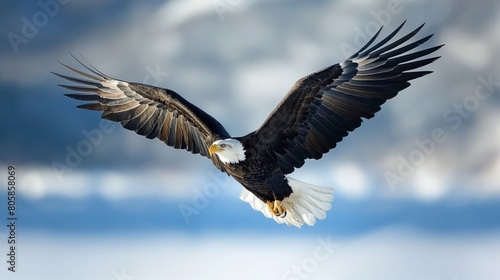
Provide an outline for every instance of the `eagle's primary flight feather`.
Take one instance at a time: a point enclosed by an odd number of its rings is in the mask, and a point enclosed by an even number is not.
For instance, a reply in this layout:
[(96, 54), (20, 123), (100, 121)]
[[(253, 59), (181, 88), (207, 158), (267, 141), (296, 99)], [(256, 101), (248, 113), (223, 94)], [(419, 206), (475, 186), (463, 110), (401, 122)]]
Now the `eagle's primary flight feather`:
[(90, 102), (77, 106), (84, 109), (102, 111), (102, 118), (119, 123), (125, 128), (151, 139), (157, 138), (174, 148), (183, 149), (210, 158), (216, 167), (230, 175), (244, 186), (240, 198), (249, 203), (256, 210), (279, 223), (301, 227), (304, 223), (313, 226), (317, 219), (324, 219), (333, 199), (332, 189), (309, 184), (290, 178), (288, 174), (301, 167), (307, 159), (319, 159), (352, 131), (361, 125), (363, 119), (372, 118), (382, 104), (410, 85), (409, 81), (431, 73), (431, 71), (412, 71), (435, 61), (440, 57), (423, 58), (439, 49), (441, 45), (417, 51), (409, 52), (429, 40), (432, 34), (411, 43), (404, 44), (417, 34), (423, 25), (406, 35), (389, 43), (404, 24), (378, 43), (374, 44), (382, 28), (359, 51), (340, 63), (333, 65), (302, 78), (295, 84), (258, 130), (241, 137), (232, 137), (217, 120), (172, 90), (114, 79), (75, 58), (88, 72), (83, 72), (63, 64), (66, 68), (82, 76), (78, 78), (55, 74), (78, 85), (60, 85), (81, 94), (65, 94), (74, 99)]

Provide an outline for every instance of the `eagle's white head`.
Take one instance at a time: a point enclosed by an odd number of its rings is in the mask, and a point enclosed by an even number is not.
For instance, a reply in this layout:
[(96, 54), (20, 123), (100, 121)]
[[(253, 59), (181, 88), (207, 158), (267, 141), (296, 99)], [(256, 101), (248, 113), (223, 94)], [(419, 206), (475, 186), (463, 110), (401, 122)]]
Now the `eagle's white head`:
[(209, 151), (211, 157), (215, 153), (224, 164), (232, 164), (240, 162), (246, 160), (245, 151), (243, 145), (241, 142), (235, 139), (225, 139), (223, 140), (217, 140), (210, 146)]

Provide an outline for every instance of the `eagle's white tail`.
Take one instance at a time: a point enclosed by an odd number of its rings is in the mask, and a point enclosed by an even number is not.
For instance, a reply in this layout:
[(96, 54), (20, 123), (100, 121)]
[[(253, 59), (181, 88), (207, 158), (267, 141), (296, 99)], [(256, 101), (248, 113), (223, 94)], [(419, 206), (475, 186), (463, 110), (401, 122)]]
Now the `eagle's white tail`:
[(296, 180), (287, 176), (288, 183), (291, 187), (293, 191), (291, 195), (283, 200), (283, 204), (288, 212), (284, 218), (278, 217), (272, 214), (263, 201), (259, 199), (253, 194), (244, 188), (242, 188), (240, 199), (250, 204), (255, 211), (260, 211), (268, 218), (272, 218), (278, 223), (286, 223), (288, 226), (293, 225), (299, 228), (305, 223), (310, 226), (314, 225), (317, 219), (321, 220), (326, 218), (326, 213), (331, 207), (331, 203), (333, 199), (333, 189), (325, 187), (317, 186)]

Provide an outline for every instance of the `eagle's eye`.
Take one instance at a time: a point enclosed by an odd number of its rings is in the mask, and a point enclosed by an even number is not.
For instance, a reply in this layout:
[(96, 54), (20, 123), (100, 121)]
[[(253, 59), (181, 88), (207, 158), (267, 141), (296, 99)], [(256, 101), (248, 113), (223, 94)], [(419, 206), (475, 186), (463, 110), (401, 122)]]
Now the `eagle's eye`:
[(220, 148), (226, 148), (227, 144), (223, 143), (221, 145), (220, 143)]

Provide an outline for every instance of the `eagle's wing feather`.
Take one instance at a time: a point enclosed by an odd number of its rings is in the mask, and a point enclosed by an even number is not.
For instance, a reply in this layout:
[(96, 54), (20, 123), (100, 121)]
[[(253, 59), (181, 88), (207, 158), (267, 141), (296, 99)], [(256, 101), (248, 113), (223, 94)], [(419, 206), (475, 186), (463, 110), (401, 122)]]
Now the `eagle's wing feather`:
[(387, 37), (371, 47), (382, 28), (376, 33), (370, 41), (351, 57), (340, 63), (311, 74), (297, 81), (290, 91), (258, 130), (248, 135), (263, 149), (276, 159), (283, 172), (290, 173), (304, 164), (305, 159), (319, 159), (352, 131), (361, 125), (363, 118), (368, 119), (373, 117), (383, 103), (411, 84), (407, 81), (432, 73), (428, 71), (410, 71), (435, 61), (438, 57), (416, 60), (438, 50), (441, 46), (434, 47), (406, 54), (408, 52), (429, 40), (433, 35), (427, 36), (414, 42), (401, 46), (419, 32), (423, 25), (392, 43), (387, 44), (398, 32), (402, 27), (404, 23)]
[(83, 72), (63, 64), (68, 69), (83, 77), (75, 77), (54, 73), (56, 75), (77, 84), (78, 85), (60, 85), (65, 88), (82, 93), (70, 93), (65, 95), (76, 100), (91, 102), (76, 106), (84, 109), (102, 111), (101, 118), (120, 123), (123, 127), (151, 139), (157, 138), (174, 148), (186, 150), (210, 158), (218, 168), (224, 171), (224, 166), (217, 157), (211, 157), (208, 150), (213, 141), (222, 138), (230, 138), (229, 134), (218, 121), (199, 108), (187, 101), (178, 94), (170, 90), (143, 84), (126, 82), (112, 78), (75, 58), (81, 65), (87, 69), (90, 73)]

